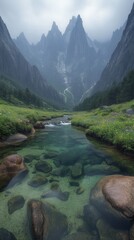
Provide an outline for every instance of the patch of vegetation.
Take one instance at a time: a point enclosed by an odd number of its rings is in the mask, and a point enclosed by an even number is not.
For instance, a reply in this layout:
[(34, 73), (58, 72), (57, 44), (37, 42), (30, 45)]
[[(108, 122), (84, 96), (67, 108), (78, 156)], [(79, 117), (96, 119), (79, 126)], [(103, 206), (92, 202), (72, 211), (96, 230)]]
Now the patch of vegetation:
[(134, 99), (134, 71), (132, 71), (128, 73), (128, 74), (124, 79), (118, 86), (114, 85), (109, 89), (102, 92), (98, 92), (91, 97), (90, 98), (86, 98), (82, 103), (75, 107), (75, 110), (78, 111), (85, 111), (94, 109), (104, 105), (109, 105), (121, 103), (129, 101)]
[(121, 149), (125, 151), (134, 153), (134, 114), (128, 114), (126, 110), (130, 109), (134, 111), (134, 100), (129, 102), (110, 106), (111, 107), (106, 107), (95, 109), (89, 112), (76, 112), (73, 116), (72, 120), (72, 124), (76, 126), (83, 127), (86, 129), (86, 134), (90, 136), (94, 136), (100, 139), (116, 146)]
[(26, 134), (31, 132), (32, 128), (34, 123), (39, 120), (43, 120), (61, 116), (63, 116), (64, 113), (55, 111), (51, 112), (46, 110), (36, 109), (27, 108), (18, 106), (14, 106), (2, 100), (0, 100), (0, 138), (1, 140), (5, 140), (6, 138), (12, 134), (17, 133), (17, 132)]

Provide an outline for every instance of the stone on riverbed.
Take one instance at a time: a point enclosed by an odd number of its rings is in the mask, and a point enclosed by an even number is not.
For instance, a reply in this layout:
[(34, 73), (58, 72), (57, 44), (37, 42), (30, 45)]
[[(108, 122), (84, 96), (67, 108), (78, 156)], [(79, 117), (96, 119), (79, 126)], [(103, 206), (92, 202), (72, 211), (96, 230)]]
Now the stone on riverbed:
[(88, 165), (84, 166), (84, 171), (85, 175), (90, 175), (88, 176), (95, 175), (102, 175), (100, 174), (107, 175), (116, 174), (120, 173), (119, 167), (118, 169), (116, 166), (112, 166), (105, 164), (96, 164), (94, 165)]
[(60, 189), (56, 189), (54, 190), (50, 190), (42, 195), (41, 197), (44, 198), (51, 198), (55, 197), (60, 200), (63, 201), (67, 201), (69, 197), (69, 192), (65, 191), (66, 192), (62, 192)]
[(28, 185), (29, 185), (36, 188), (37, 187), (38, 187), (47, 183), (48, 181), (48, 180), (45, 176), (37, 175), (38, 176), (34, 176), (28, 183)]
[(35, 166), (36, 170), (42, 172), (47, 173), (51, 171), (52, 171), (52, 167), (51, 164), (45, 161), (40, 161), (36, 163)]
[(11, 214), (17, 210), (23, 207), (25, 203), (25, 200), (23, 196), (19, 195), (17, 196), (16, 196), (12, 198), (8, 201), (8, 213)]
[(67, 217), (63, 214), (59, 212), (51, 205), (47, 203), (42, 203), (41, 201), (37, 200), (30, 200), (27, 205), (27, 211), (29, 227), (30, 233), (31, 233), (32, 239), (43, 240), (61, 240), (68, 230), (68, 226)]

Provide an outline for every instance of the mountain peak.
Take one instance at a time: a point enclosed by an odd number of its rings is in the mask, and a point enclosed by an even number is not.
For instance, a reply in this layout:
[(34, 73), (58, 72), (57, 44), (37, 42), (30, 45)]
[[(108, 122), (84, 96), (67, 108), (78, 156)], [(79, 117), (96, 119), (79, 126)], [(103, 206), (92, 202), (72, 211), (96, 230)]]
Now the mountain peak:
[(59, 29), (55, 21), (54, 20), (52, 26), (51, 31), (59, 31)]
[(76, 23), (79, 24), (83, 24), (83, 23), (82, 19), (80, 15), (79, 16), (78, 14)]
[(0, 34), (1, 38), (6, 38), (6, 41), (8, 39), (9, 40), (10, 39), (10, 35), (8, 30), (2, 18), (1, 17), (0, 15)]

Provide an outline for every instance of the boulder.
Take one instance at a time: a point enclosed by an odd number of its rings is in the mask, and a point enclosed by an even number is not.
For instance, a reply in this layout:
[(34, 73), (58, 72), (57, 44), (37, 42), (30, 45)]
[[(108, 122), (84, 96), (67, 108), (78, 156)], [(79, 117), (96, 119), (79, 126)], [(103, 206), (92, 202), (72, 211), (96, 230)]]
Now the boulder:
[(3, 228), (0, 228), (0, 240), (17, 240), (15, 236), (12, 234), (14, 233), (12, 233), (7, 230)]
[(51, 205), (47, 203), (42, 203), (41, 201), (37, 200), (30, 200), (27, 205), (27, 212), (28, 218), (29, 228), (31, 235), (32, 239), (43, 240), (53, 240), (57, 239), (60, 240), (66, 234), (68, 230), (68, 226), (67, 217), (63, 214), (59, 212)]
[(23, 196), (19, 195), (17, 196), (16, 196), (12, 198), (8, 201), (8, 213), (11, 214), (17, 210), (23, 207), (25, 203), (25, 200)]
[[(15, 154), (7, 156), (3, 160), (1, 165), (0, 163), (0, 189), (1, 189), (7, 186), (10, 181), (16, 176), (21, 173), (21, 175), (25, 176), (26, 175), (22, 173), (27, 173), (28, 171), (23, 161), (23, 158), (19, 155)], [(15, 180), (14, 183), (16, 182)]]
[(107, 219), (111, 222), (111, 224), (115, 225), (116, 227), (121, 225), (127, 228), (127, 227), (131, 221), (134, 217), (134, 203), (133, 205), (134, 199), (134, 177), (129, 176), (115, 175), (111, 175), (113, 176), (108, 176), (101, 179), (95, 186), (92, 190), (90, 194), (90, 203)]

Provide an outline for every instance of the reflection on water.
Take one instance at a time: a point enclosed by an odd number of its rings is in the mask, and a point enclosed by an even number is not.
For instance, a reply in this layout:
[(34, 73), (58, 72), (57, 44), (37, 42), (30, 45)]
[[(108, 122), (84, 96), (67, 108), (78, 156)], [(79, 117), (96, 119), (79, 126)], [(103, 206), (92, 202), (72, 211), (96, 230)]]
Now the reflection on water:
[[(25, 177), (20, 177), (9, 186), (5, 190), (0, 193), (0, 211), (1, 215), (0, 220), (0, 228), (4, 228), (13, 233), (17, 240), (29, 240), (30, 236), (28, 232), (27, 221), (27, 202), (31, 199), (37, 199), (44, 203), (49, 203), (54, 205), (58, 211), (66, 215), (69, 227), (68, 232), (69, 236), (63, 237), (63, 239), (82, 240), (113, 239), (113, 236), (118, 236), (117, 231), (111, 226), (103, 218), (99, 218), (96, 226), (89, 220), (93, 219), (93, 213), (89, 204), (89, 196), (91, 190), (98, 180), (105, 176), (113, 174), (133, 174), (132, 170), (133, 166), (128, 159), (124, 157), (123, 164), (120, 160), (120, 156), (116, 157), (113, 153), (107, 153), (101, 150), (101, 147), (97, 148), (91, 141), (87, 140), (84, 133), (67, 125), (63, 124), (63, 126), (48, 126), (34, 137), (19, 147), (11, 147), (1, 151), (1, 158), (4, 156), (15, 153), (22, 155), (29, 171)], [(13, 203), (16, 196), (19, 196), (17, 200), (18, 209), (16, 209)], [(105, 236), (110, 236), (109, 231), (112, 236), (108, 238)], [(116, 239), (124, 239), (118, 237)], [(87, 216), (89, 211), (90, 216)], [(56, 237), (55, 240), (59, 240)], [(50, 240), (54, 238), (49, 238)]]

